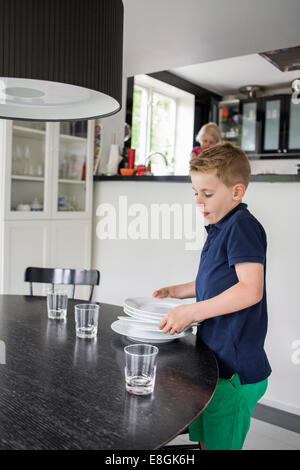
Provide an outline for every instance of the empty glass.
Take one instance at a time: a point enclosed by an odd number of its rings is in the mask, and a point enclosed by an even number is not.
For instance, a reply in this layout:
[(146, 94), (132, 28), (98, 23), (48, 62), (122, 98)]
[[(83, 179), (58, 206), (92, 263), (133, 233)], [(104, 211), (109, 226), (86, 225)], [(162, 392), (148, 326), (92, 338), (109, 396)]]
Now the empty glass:
[(97, 335), (98, 322), (99, 310), (99, 305), (95, 304), (80, 304), (75, 306), (75, 316), (76, 336), (80, 338), (95, 338)]
[(157, 360), (159, 349), (155, 346), (148, 344), (135, 344), (124, 347), (125, 355), (125, 372), (126, 390), (130, 393), (137, 395), (147, 395), (153, 392), (155, 383)]
[(59, 320), (64, 319), (66, 318), (67, 310), (67, 306), (68, 296), (66, 291), (51, 291), (47, 292), (47, 304), (48, 318), (53, 319)]

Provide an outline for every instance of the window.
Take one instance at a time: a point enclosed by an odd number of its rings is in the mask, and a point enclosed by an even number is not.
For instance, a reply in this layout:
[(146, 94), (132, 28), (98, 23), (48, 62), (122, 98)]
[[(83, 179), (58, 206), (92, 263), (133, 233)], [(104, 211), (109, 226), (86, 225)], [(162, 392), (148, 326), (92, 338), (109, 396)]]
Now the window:
[(193, 140), (195, 105), (195, 95), (150, 76), (141, 74), (134, 77), (132, 113), (131, 147), (136, 149), (136, 165), (145, 163), (146, 158), (152, 153), (157, 152), (163, 155), (152, 155), (151, 160), (151, 170), (154, 175), (164, 175), (168, 174), (181, 175), (188, 175), (190, 155), (193, 145)]
[[(135, 84), (133, 98), (132, 127), (132, 135), (131, 146), (136, 149), (136, 164), (144, 164), (147, 156), (152, 153), (157, 152), (163, 155), (155, 154), (151, 158), (151, 170), (153, 174), (174, 173), (175, 153), (176, 100), (170, 96), (156, 91), (152, 88)], [(166, 157), (167, 165), (165, 164), (163, 154)]]

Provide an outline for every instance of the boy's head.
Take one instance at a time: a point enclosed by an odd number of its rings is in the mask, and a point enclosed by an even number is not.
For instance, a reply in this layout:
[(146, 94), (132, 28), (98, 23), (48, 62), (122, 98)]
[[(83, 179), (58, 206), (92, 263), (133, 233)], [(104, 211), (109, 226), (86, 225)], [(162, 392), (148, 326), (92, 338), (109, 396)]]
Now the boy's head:
[(219, 128), (215, 123), (211, 122), (206, 124), (202, 126), (196, 137), (196, 140), (200, 143), (202, 150), (205, 150), (219, 143), (221, 143), (221, 134)]
[(197, 197), (196, 203), (201, 206), (205, 217), (209, 223), (216, 223), (232, 209), (240, 203), (244, 195), (249, 182), (251, 170), (247, 156), (240, 148), (228, 142), (216, 145), (204, 151), (199, 155), (191, 159), (190, 164), (190, 172), (194, 191)]

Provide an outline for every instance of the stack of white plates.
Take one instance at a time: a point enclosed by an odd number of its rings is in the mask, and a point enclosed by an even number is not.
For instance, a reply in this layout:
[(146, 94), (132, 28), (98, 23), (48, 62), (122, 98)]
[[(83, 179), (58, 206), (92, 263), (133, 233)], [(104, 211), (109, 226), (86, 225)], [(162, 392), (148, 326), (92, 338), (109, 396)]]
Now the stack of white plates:
[(159, 299), (151, 297), (138, 297), (126, 299), (124, 303), (124, 311), (128, 316), (119, 316), (117, 321), (113, 322), (111, 327), (115, 332), (125, 336), (134, 341), (140, 342), (163, 343), (187, 336), (193, 332), (192, 325), (186, 329), (181, 333), (172, 335), (163, 333), (158, 327), (159, 321), (170, 311), (177, 306), (193, 302), (192, 299), (185, 300), (166, 298)]

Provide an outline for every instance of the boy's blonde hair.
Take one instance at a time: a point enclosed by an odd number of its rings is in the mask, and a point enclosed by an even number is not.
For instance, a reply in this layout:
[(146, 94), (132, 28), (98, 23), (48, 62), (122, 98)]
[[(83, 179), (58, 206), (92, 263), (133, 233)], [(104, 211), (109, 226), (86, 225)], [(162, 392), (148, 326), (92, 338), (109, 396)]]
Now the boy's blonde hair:
[(221, 143), (222, 139), (221, 134), (219, 128), (215, 123), (211, 122), (208, 123), (202, 126), (198, 133), (196, 137), (196, 141), (200, 143), (200, 140), (204, 134), (207, 134), (213, 137), (216, 141), (216, 143)]
[(217, 171), (216, 175), (227, 187), (231, 187), (238, 183), (243, 183), (247, 189), (250, 180), (251, 168), (248, 159), (245, 153), (238, 147), (226, 141), (225, 143), (216, 145), (205, 150), (198, 155), (193, 157), (190, 162), (190, 172), (196, 172), (207, 173), (214, 170)]

